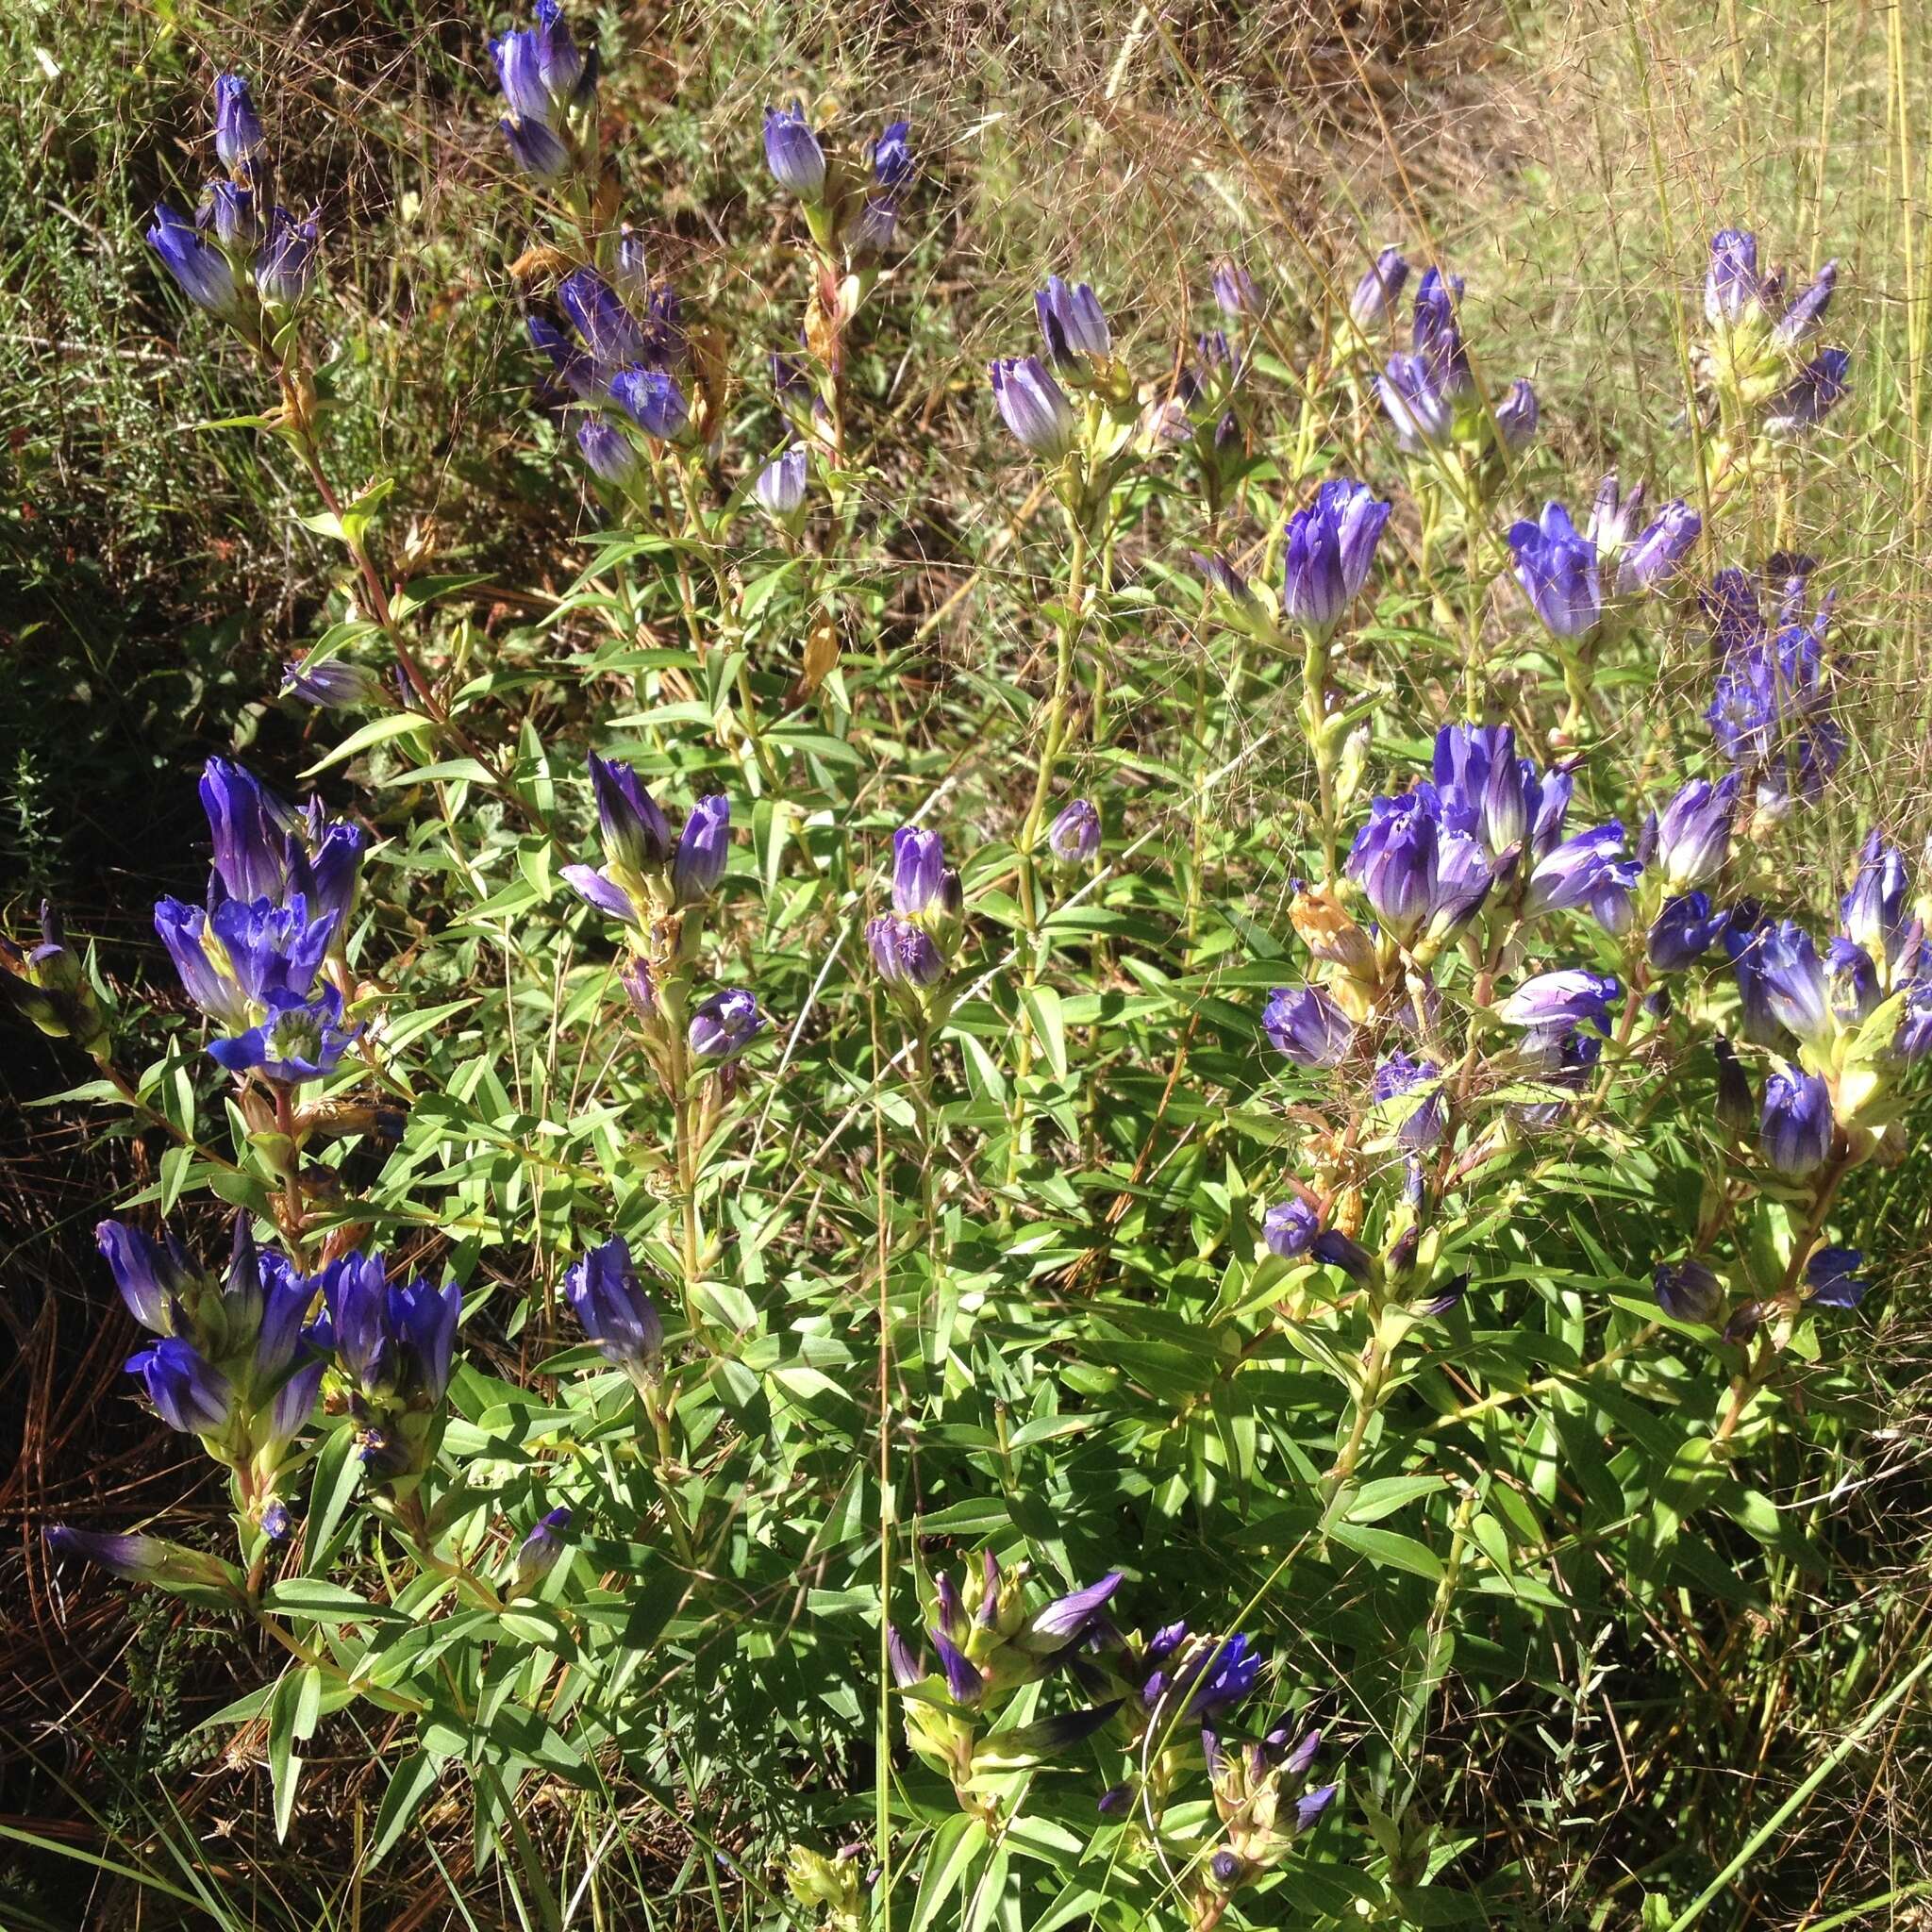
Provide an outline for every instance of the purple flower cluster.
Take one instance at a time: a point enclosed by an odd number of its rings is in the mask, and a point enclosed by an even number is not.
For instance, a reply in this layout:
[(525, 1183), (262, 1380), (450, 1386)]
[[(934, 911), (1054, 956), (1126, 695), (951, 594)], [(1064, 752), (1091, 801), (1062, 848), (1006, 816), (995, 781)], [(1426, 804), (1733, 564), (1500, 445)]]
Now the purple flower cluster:
[(260, 160), (267, 142), (245, 79), (236, 74), (220, 75), (215, 88), (215, 145), (225, 175), (208, 181), (192, 222), (166, 202), (156, 205), (146, 239), (184, 294), (196, 306), (234, 325), (253, 341), (264, 335), (260, 308), (267, 308), (270, 325), (276, 327), (302, 300), (313, 281), (320, 230), (314, 219), (298, 220), (280, 205), (265, 205)]
[(208, 1049), (221, 1065), (241, 1076), (254, 1072), (279, 1085), (291, 1086), (333, 1073), (363, 1027), (345, 1024), (341, 987), (318, 980), (325, 958), (341, 945), (353, 906), (365, 838), (358, 826), (326, 820), (316, 799), (300, 814), (274, 795), (242, 767), (216, 758), (206, 766), (200, 788), (213, 840), (213, 862), (205, 908), (166, 897), (156, 905), (155, 924), (190, 997), (226, 1032)]
[(636, 478), (641, 459), (639, 433), (652, 442), (674, 442), (685, 438), (691, 414), (680, 377), (690, 363), (690, 345), (675, 291), (650, 278), (634, 237), (626, 236), (615, 282), (592, 267), (579, 267), (561, 277), (552, 306), (527, 309), (525, 324), (533, 347), (548, 360), (558, 389), (587, 409), (575, 431), (580, 452), (594, 475), (619, 489)]
[(1660, 590), (1677, 576), (1702, 531), (1702, 519), (1682, 498), (1666, 505), (1644, 527), (1636, 528), (1643, 491), (1641, 485), (1623, 494), (1613, 474), (1604, 478), (1586, 531), (1579, 533), (1562, 503), (1548, 502), (1538, 522), (1519, 521), (1507, 533), (1517, 578), (1538, 616), (1554, 636), (1569, 641), (1594, 634), (1607, 618), (1625, 616), (1641, 594)]
[(537, 0), (533, 25), (506, 32), (490, 43), (507, 111), (499, 126), (518, 165), (540, 181), (556, 181), (582, 164), (582, 143), (572, 123), (573, 116), (590, 110), (594, 103), (598, 65), (594, 47), (588, 55), (577, 45), (557, 0)]
[(1360, 887), (1384, 932), (1420, 958), (1430, 957), (1468, 924), (1498, 887), (1523, 922), (1560, 909), (1585, 908), (1613, 933), (1628, 925), (1632, 891), (1642, 870), (1641, 861), (1624, 857), (1624, 828), (1615, 821), (1564, 837), (1564, 824), (1574, 787), (1568, 772), (1541, 773), (1531, 759), (1517, 757), (1510, 728), (1452, 724), (1437, 735), (1433, 780), (1421, 781), (1405, 793), (1376, 798), (1344, 867)]
[[(1410, 351), (1392, 356), (1374, 386), (1400, 449), (1409, 455), (1446, 449), (1460, 440), (1471, 443), (1481, 453), (1517, 454), (1532, 441), (1539, 418), (1535, 392), (1528, 381), (1519, 377), (1491, 412), (1475, 380), (1456, 312), (1464, 291), (1464, 280), (1431, 266), (1421, 278), (1414, 302)], [(1350, 308), (1360, 325), (1380, 321), (1407, 276), (1407, 265), (1394, 251), (1387, 251), (1357, 289)]]
[(658, 916), (707, 903), (722, 880), (729, 854), (730, 804), (722, 793), (698, 798), (675, 839), (668, 820), (630, 764), (590, 754), (589, 766), (605, 858), (602, 869), (578, 863), (562, 867), (560, 875), (588, 904), (642, 934)]
[(314, 1409), (329, 1340), (324, 1324), (305, 1325), (316, 1287), (276, 1253), (258, 1250), (245, 1212), (236, 1219), (230, 1261), (221, 1281), (198, 1266), (171, 1234), (157, 1243), (131, 1224), (105, 1220), (95, 1235), (129, 1312), (157, 1338), (128, 1358), (125, 1369), (139, 1378), (150, 1405), (168, 1427), (202, 1438), (212, 1455), (238, 1474), (248, 1508), (258, 1521), (275, 1528), (277, 1483), (293, 1442)]
[[(1781, 577), (1768, 587), (1749, 573), (1735, 568), (1719, 573), (1703, 598), (1719, 668), (1707, 717), (1720, 753), (1756, 783), (1759, 801), (1774, 807), (1792, 798), (1816, 800), (1843, 757), (1845, 736), (1832, 710), (1832, 687), (1824, 656), (1833, 600), (1829, 593), (1808, 609), (1808, 563), (1805, 559), (1790, 559)], [(1768, 619), (1762, 600), (1766, 587), (1776, 598), (1774, 613)]]

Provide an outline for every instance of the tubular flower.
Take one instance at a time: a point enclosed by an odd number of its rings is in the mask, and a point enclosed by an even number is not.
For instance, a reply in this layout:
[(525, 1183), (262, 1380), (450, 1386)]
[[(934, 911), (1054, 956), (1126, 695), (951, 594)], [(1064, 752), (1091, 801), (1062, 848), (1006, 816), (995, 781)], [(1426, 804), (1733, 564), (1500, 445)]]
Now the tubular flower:
[(1768, 1078), (1763, 1098), (1759, 1142), (1764, 1158), (1777, 1172), (1793, 1178), (1803, 1178), (1823, 1164), (1830, 1151), (1834, 1125), (1829, 1091), (1824, 1079), (1796, 1069), (1776, 1071)]
[(1052, 462), (1069, 454), (1077, 441), (1078, 424), (1071, 403), (1039, 357), (998, 358), (988, 365), (997, 410), (1009, 432), (1027, 449)]
[(664, 1334), (661, 1318), (651, 1297), (642, 1290), (625, 1240), (616, 1237), (586, 1254), (567, 1271), (563, 1286), (564, 1297), (586, 1334), (607, 1358), (641, 1383), (655, 1383), (660, 1372)]
[(801, 105), (795, 101), (788, 108), (764, 109), (763, 146), (765, 163), (775, 183), (807, 202), (816, 203), (824, 196), (828, 166), (823, 146), (807, 120)]
[(1313, 504), (1295, 513), (1287, 525), (1283, 606), (1284, 615), (1312, 636), (1324, 639), (1331, 635), (1363, 589), (1379, 538), (1391, 511), (1391, 504), (1377, 500), (1366, 487), (1341, 479), (1324, 483)]
[(1270, 1042), (1286, 1057), (1306, 1068), (1333, 1067), (1346, 1056), (1354, 1037), (1354, 1024), (1333, 999), (1319, 987), (1306, 986), (1300, 989), (1277, 988), (1273, 991), (1262, 1014), (1262, 1028)]

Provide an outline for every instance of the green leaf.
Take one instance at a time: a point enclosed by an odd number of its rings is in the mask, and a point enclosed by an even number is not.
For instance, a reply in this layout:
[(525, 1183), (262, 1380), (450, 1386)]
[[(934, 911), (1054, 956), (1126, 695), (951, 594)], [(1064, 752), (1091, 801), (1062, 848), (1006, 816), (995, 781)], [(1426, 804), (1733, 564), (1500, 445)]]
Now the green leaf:
[(419, 1750), (401, 1760), (392, 1774), (377, 1815), (368, 1853), (368, 1864), (373, 1868), (391, 1849), (425, 1798), (436, 1788), (439, 1780), (438, 1767), (426, 1754)]
[(1332, 1525), (1328, 1533), (1331, 1539), (1360, 1555), (1378, 1567), (1400, 1569), (1432, 1582), (1440, 1582), (1443, 1573), (1441, 1561), (1426, 1545), (1407, 1536), (1345, 1522)]

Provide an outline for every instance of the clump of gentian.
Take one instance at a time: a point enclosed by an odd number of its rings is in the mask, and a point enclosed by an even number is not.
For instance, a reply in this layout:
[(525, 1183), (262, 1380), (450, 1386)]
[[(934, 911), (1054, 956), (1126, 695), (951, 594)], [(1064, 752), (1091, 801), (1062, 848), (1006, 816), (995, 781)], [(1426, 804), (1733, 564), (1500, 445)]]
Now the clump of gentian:
[(1583, 708), (1590, 656), (1598, 642), (1625, 627), (1646, 596), (1668, 591), (1679, 576), (1702, 528), (1702, 519), (1682, 498), (1666, 505), (1639, 531), (1634, 506), (1641, 501), (1641, 487), (1619, 502), (1614, 475), (1606, 478), (1586, 532), (1579, 532), (1562, 503), (1548, 502), (1537, 522), (1518, 521), (1507, 533), (1517, 579), (1537, 616), (1557, 644), (1573, 699), (1573, 724)]
[[(1414, 301), (1410, 351), (1391, 357), (1374, 386), (1400, 450), (1408, 455), (1458, 464), (1467, 487), (1480, 498), (1498, 483), (1510, 458), (1530, 440), (1537, 419), (1534, 391), (1521, 378), (1494, 404), (1476, 380), (1460, 329), (1457, 309), (1464, 291), (1463, 279), (1432, 267), (1422, 275)], [(1441, 507), (1453, 510), (1461, 493), (1453, 490)]]
[(95, 1236), (129, 1312), (157, 1338), (126, 1360), (157, 1414), (172, 1428), (199, 1437), (210, 1456), (229, 1470), (242, 1513), (273, 1536), (282, 1533), (288, 1519), (282, 1499), (291, 1475), (308, 1457), (296, 1442), (315, 1408), (327, 1339), (318, 1327), (304, 1325), (317, 1285), (276, 1253), (258, 1250), (245, 1213), (237, 1216), (229, 1265), (221, 1280), (193, 1261), (171, 1235), (157, 1243), (131, 1224), (109, 1220), (100, 1224)]
[(216, 758), (205, 768), (200, 791), (213, 838), (213, 866), (206, 909), (166, 897), (156, 905), (155, 924), (190, 996), (225, 1034), (209, 1044), (210, 1057), (238, 1076), (255, 1073), (275, 1087), (288, 1088), (332, 1074), (363, 1028), (345, 1022), (343, 995), (337, 984), (317, 982), (325, 959), (339, 952), (354, 903), (364, 841), (359, 827), (325, 819), (318, 800), (299, 814), (260, 785), (245, 769)]
[(887, 124), (856, 160), (827, 150), (798, 101), (787, 107), (764, 108), (762, 156), (774, 182), (799, 200), (814, 242), (827, 258), (841, 250), (859, 273), (869, 275), (877, 258), (896, 247), (902, 203), (914, 173), (909, 122), (902, 119)]
[(1768, 919), (1748, 903), (1733, 908), (1721, 930), (1738, 985), (1742, 1037), (1774, 1051), (1780, 1062), (1766, 1084), (1760, 1112), (1759, 1151), (1772, 1167), (1789, 1178), (1803, 1179), (1823, 1165), (1837, 1146), (1846, 1158), (1862, 1158), (1895, 1123), (1899, 1079), (1932, 1045), (1924, 1016), (1932, 1007), (1932, 974), (1923, 944), (1902, 924), (1908, 883), (1901, 857), (1878, 839), (1866, 841), (1853, 887), (1841, 903), (1841, 929), (1822, 947), (1807, 929), (1792, 921)]
[(1310, 1790), (1304, 1788), (1322, 1741), (1319, 1730), (1307, 1729), (1297, 1740), (1289, 1726), (1277, 1726), (1262, 1740), (1244, 1745), (1225, 1743), (1210, 1731), (1203, 1739), (1216, 1811), (1225, 1840), (1208, 1858), (1199, 1879), (1201, 1923), (1207, 1923), (1231, 1893), (1284, 1863), (1297, 1838), (1312, 1828), (1336, 1797), (1339, 1787), (1331, 1782)]
[(679, 913), (707, 904), (722, 879), (729, 852), (730, 802), (719, 793), (696, 800), (675, 839), (667, 817), (629, 764), (591, 754), (589, 765), (605, 860), (601, 869), (579, 864), (562, 867), (562, 876), (585, 901), (625, 925), (634, 946), (649, 954), (656, 935)]
[(248, 87), (242, 75), (223, 74), (215, 88), (215, 146), (225, 174), (207, 182), (192, 220), (164, 202), (157, 205), (145, 237), (170, 275), (192, 303), (229, 325), (251, 345), (265, 350), (313, 284), (320, 236), (315, 219), (299, 220), (281, 206), (264, 207), (258, 165), (267, 142)]
[(434, 1461), (444, 1425), (443, 1402), (453, 1365), (454, 1345), (461, 1309), (461, 1292), (454, 1282), (439, 1288), (423, 1276), (391, 1283), (386, 1259), (380, 1253), (356, 1251), (333, 1260), (308, 1288), (319, 1286), (326, 1309), (325, 1340), (346, 1391), (349, 1410), (357, 1424), (358, 1453), (371, 1480), (390, 1498), (400, 1502), (412, 1495)]

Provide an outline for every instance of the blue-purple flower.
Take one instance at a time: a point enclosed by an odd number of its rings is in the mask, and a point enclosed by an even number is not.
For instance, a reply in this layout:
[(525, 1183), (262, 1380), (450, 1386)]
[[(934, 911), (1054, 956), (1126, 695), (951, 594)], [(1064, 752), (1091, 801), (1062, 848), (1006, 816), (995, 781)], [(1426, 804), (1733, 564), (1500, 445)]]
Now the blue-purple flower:
[(674, 441), (683, 433), (690, 420), (689, 403), (675, 379), (662, 369), (630, 366), (609, 379), (610, 399), (648, 435), (658, 441)]
[(1385, 247), (1357, 283), (1349, 302), (1349, 315), (1357, 327), (1366, 330), (1386, 322), (1394, 309), (1410, 272), (1409, 264), (1397, 247)]
[(1439, 946), (1475, 915), (1494, 880), (1489, 858), (1475, 838), (1444, 824), (1436, 788), (1425, 783), (1394, 797), (1376, 797), (1345, 861), (1345, 870), (1360, 886), (1384, 930), (1405, 946)]
[(238, 74), (225, 73), (218, 76), (215, 83), (215, 142), (218, 158), (232, 175), (242, 170), (265, 146), (265, 135), (245, 79)]
[(1774, 436), (1792, 437), (1814, 427), (1849, 393), (1849, 352), (1842, 348), (1827, 348), (1800, 367), (1791, 380), (1769, 404), (1763, 426)]
[(1501, 1004), (1497, 1014), (1506, 1024), (1541, 1030), (1588, 1025), (1607, 1036), (1610, 1011), (1624, 991), (1617, 976), (1578, 969), (1563, 969), (1538, 974), (1521, 985)]
[(1906, 913), (1908, 880), (1903, 855), (1874, 827), (1861, 850), (1859, 865), (1854, 883), (1840, 903), (1840, 930), (1845, 938), (1863, 948), (1874, 959), (1883, 959), (1889, 967), (1897, 961), (1907, 932)]
[(1547, 502), (1539, 522), (1519, 521), (1507, 535), (1516, 559), (1515, 574), (1539, 618), (1554, 635), (1566, 640), (1586, 636), (1596, 628), (1602, 616), (1603, 596), (1595, 545), (1577, 532), (1565, 507), (1557, 501)]
[(911, 825), (899, 828), (892, 837), (892, 891), (894, 910), (903, 917), (913, 918), (931, 912), (941, 906), (946, 874), (942, 839), (939, 833)]
[(760, 470), (754, 483), (754, 493), (760, 506), (778, 523), (787, 524), (797, 518), (803, 508), (806, 493), (808, 454), (804, 443), (794, 442)]
[(1690, 1325), (1712, 1325), (1725, 1300), (1721, 1281), (1707, 1266), (1690, 1257), (1679, 1262), (1658, 1264), (1654, 1274), (1654, 1291), (1659, 1307), (1674, 1320)]
[(1231, 258), (1224, 258), (1215, 264), (1211, 274), (1211, 290), (1216, 306), (1230, 321), (1258, 313), (1261, 307), (1258, 291), (1252, 276), (1244, 267)]
[(764, 108), (763, 149), (767, 169), (778, 185), (810, 204), (822, 199), (828, 169), (824, 149), (809, 125), (799, 103), (795, 101), (787, 108)]
[(1106, 359), (1111, 349), (1110, 333), (1103, 309), (1091, 287), (1086, 283), (1073, 284), (1054, 275), (1035, 296), (1036, 312), (1051, 367), (1063, 374), (1084, 375), (1090, 362)]
[(1540, 418), (1539, 403), (1533, 387), (1527, 379), (1519, 377), (1514, 381), (1508, 393), (1494, 408), (1495, 427), (1505, 449), (1512, 454), (1520, 454), (1533, 441)]
[(1315, 1208), (1298, 1196), (1292, 1196), (1267, 1210), (1262, 1221), (1262, 1240), (1269, 1252), (1281, 1258), (1294, 1258), (1309, 1251), (1321, 1232), (1321, 1218)]
[(172, 1336), (160, 1338), (127, 1358), (126, 1371), (139, 1376), (157, 1413), (172, 1428), (183, 1433), (215, 1437), (226, 1428), (234, 1411), (235, 1392), (227, 1377), (207, 1361), (192, 1341)]
[(1364, 485), (1338, 479), (1323, 484), (1313, 504), (1294, 513), (1287, 526), (1283, 601), (1283, 613), (1313, 637), (1329, 637), (1364, 587), (1379, 538), (1391, 512), (1391, 506), (1375, 498)]
[(285, 663), (282, 692), (325, 710), (351, 710), (387, 704), (390, 696), (380, 675), (369, 667), (346, 658), (332, 658), (325, 659), (298, 659)]
[(241, 295), (232, 266), (224, 251), (205, 240), (196, 225), (166, 203), (157, 204), (146, 238), (177, 285), (193, 304), (221, 318), (232, 318), (240, 312)]
[(1808, 1301), (1814, 1305), (1840, 1309), (1857, 1308), (1869, 1290), (1869, 1282), (1858, 1273), (1864, 1263), (1861, 1251), (1839, 1246), (1824, 1246), (1816, 1251), (1808, 1259), (1804, 1270)]
[(254, 260), (253, 275), (260, 299), (272, 308), (292, 308), (302, 300), (312, 281), (320, 230), (314, 219), (299, 222), (279, 205), (272, 209), (264, 240)]
[(386, 1263), (381, 1254), (358, 1252), (341, 1257), (325, 1269), (319, 1280), (329, 1318), (331, 1342), (340, 1368), (363, 1392), (420, 1391), (438, 1400), (448, 1386), (461, 1295), (454, 1283), (440, 1289), (420, 1278), (399, 1283), (389, 1282)]
[(555, 1569), (565, 1549), (565, 1535), (573, 1519), (573, 1511), (564, 1505), (547, 1511), (529, 1531), (519, 1547), (513, 1565), (508, 1593), (513, 1597), (529, 1595)]
[(1620, 822), (1614, 820), (1574, 835), (1550, 849), (1535, 865), (1526, 883), (1523, 904), (1524, 918), (1534, 918), (1546, 911), (1587, 907), (1609, 931), (1622, 931), (1628, 924), (1629, 896), (1642, 870), (1641, 861), (1624, 859), (1624, 829)]
[(1757, 931), (1753, 961), (1761, 985), (1763, 998), (1778, 1024), (1807, 1042), (1818, 1044), (1829, 1040), (1834, 1031), (1824, 967), (1810, 935), (1792, 922), (1785, 921), (1765, 925)]
[(344, 1026), (342, 994), (333, 984), (308, 998), (277, 988), (267, 994), (268, 1017), (237, 1035), (210, 1041), (208, 1055), (230, 1073), (240, 1074), (254, 1071), (276, 1084), (292, 1085), (330, 1075), (365, 1028), (360, 1022)]
[(1716, 877), (1727, 859), (1740, 781), (1739, 774), (1733, 771), (1714, 784), (1703, 779), (1690, 780), (1681, 788), (1660, 814), (1653, 812), (1646, 824), (1638, 855), (1657, 869), (1669, 891), (1685, 892)]
[(584, 1254), (564, 1274), (563, 1295), (585, 1333), (606, 1357), (637, 1378), (656, 1379), (661, 1361), (664, 1335), (662, 1320), (654, 1303), (640, 1283), (626, 1242), (619, 1236)]
[(514, 156), (525, 171), (540, 179), (555, 179), (573, 166), (573, 151), (555, 125), (569, 109), (585, 104), (594, 88), (597, 71), (594, 54), (587, 56), (576, 44), (557, 0), (536, 0), (534, 25), (503, 33), (489, 44), (508, 114), (499, 125)]
[(1834, 1123), (1828, 1089), (1823, 1079), (1794, 1067), (1774, 1072), (1767, 1081), (1762, 1103), (1759, 1141), (1764, 1158), (1778, 1172), (1794, 1179), (1807, 1175), (1824, 1163), (1831, 1149)]
[(1412, 1058), (1399, 1049), (1391, 1052), (1376, 1067), (1372, 1082), (1375, 1102), (1388, 1103), (1420, 1095), (1407, 1108), (1396, 1131), (1400, 1145), (1416, 1151), (1432, 1147), (1441, 1139), (1446, 1121), (1446, 1102), (1441, 1086), (1441, 1069), (1426, 1058)]
[(1025, 448), (1049, 460), (1057, 460), (1072, 451), (1078, 436), (1078, 423), (1072, 405), (1039, 357), (995, 358), (988, 366), (996, 407), (1005, 425)]
[(1757, 782), (1760, 798), (1774, 803), (1792, 794), (1816, 799), (1842, 757), (1845, 736), (1831, 712), (1831, 686), (1825, 671), (1824, 649), (1832, 601), (1828, 595), (1806, 616), (1807, 578), (1796, 572), (1783, 585), (1775, 625), (1767, 625), (1761, 610), (1757, 581), (1743, 571), (1720, 572), (1704, 599), (1720, 654), (1720, 667), (1707, 718), (1721, 754)]
[(1439, 729), (1433, 753), (1433, 774), (1441, 822), (1451, 830), (1476, 840), (1500, 876), (1512, 871), (1524, 849), (1538, 859), (1553, 850), (1560, 839), (1574, 783), (1567, 770), (1542, 774), (1533, 759), (1518, 756), (1511, 727), (1450, 724)]
[(1264, 1668), (1264, 1659), (1244, 1635), (1237, 1634), (1219, 1645), (1204, 1662), (1180, 1677), (1181, 1686), (1190, 1689), (1189, 1712), (1204, 1719), (1217, 1715), (1245, 1698), (1253, 1690)]
[(744, 988), (730, 988), (712, 994), (694, 1008), (687, 1030), (691, 1053), (699, 1059), (721, 1063), (735, 1059), (768, 1024), (752, 992)]
[(930, 933), (923, 925), (896, 915), (882, 915), (870, 920), (865, 933), (875, 968), (888, 985), (914, 990), (936, 986), (946, 974), (946, 959)]
[(1059, 864), (1078, 866), (1089, 864), (1100, 848), (1102, 829), (1099, 812), (1091, 800), (1076, 798), (1068, 803), (1051, 823), (1047, 834), (1049, 848)]
[(622, 429), (602, 416), (588, 416), (578, 425), (575, 441), (587, 465), (601, 481), (622, 490), (637, 479), (642, 459), (635, 443)]
[(1675, 896), (1666, 901), (1647, 934), (1646, 948), (1650, 962), (1660, 972), (1683, 971), (1700, 959), (1723, 933), (1727, 916), (1714, 909), (1708, 895), (1700, 891)]
[(557, 299), (590, 356), (603, 369), (614, 371), (657, 360), (643, 332), (616, 289), (594, 268), (581, 267), (565, 275), (557, 288)]
[(685, 821), (671, 865), (673, 902), (678, 906), (694, 905), (709, 897), (721, 881), (729, 855), (730, 801), (722, 794), (709, 794), (695, 801)]
[(1308, 985), (1299, 989), (1274, 988), (1262, 1013), (1262, 1028), (1271, 1044), (1294, 1062), (1306, 1068), (1333, 1067), (1346, 1056), (1354, 1038), (1354, 1024), (1334, 1000), (1319, 987)]
[(96, 1225), (96, 1242), (109, 1267), (125, 1304), (137, 1321), (156, 1334), (174, 1334), (182, 1299), (203, 1284), (202, 1274), (175, 1236), (165, 1234), (159, 1245), (133, 1224), (108, 1218)]

